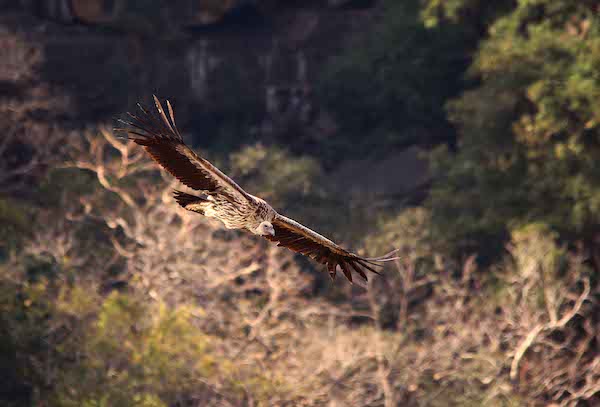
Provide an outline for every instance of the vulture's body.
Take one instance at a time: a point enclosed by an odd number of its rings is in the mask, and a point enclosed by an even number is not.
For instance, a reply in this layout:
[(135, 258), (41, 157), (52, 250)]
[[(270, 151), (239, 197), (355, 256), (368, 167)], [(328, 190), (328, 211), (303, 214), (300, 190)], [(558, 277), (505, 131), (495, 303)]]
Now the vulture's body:
[(186, 146), (176, 126), (172, 107), (167, 100), (169, 118), (165, 113), (160, 102), (154, 97), (158, 117), (141, 107), (141, 115), (129, 114), (132, 120), (124, 123), (133, 128), (127, 130), (129, 138), (146, 149), (153, 159), (188, 187), (198, 191), (198, 196), (175, 190), (174, 196), (177, 202), (187, 210), (220, 220), (228, 229), (243, 229), (307, 256), (322, 264), (326, 264), (332, 278), (334, 278), (338, 264), (345, 275), (352, 282), (352, 269), (366, 280), (364, 269), (377, 273), (373, 266), (378, 266), (384, 262), (394, 260), (393, 252), (379, 258), (366, 258), (347, 251), (328, 239), (295, 221), (278, 213), (265, 201), (248, 193), (227, 176), (209, 162), (196, 154)]
[(175, 191), (174, 196), (177, 202), (183, 207), (188, 210), (196, 212), (208, 217), (212, 217), (219, 220), (229, 229), (246, 229), (250, 232), (261, 235), (259, 227), (264, 221), (271, 222), (278, 213), (263, 200), (252, 195), (248, 194), (248, 197), (241, 199), (238, 197), (232, 197), (223, 194), (207, 195), (201, 197), (188, 194), (179, 191)]

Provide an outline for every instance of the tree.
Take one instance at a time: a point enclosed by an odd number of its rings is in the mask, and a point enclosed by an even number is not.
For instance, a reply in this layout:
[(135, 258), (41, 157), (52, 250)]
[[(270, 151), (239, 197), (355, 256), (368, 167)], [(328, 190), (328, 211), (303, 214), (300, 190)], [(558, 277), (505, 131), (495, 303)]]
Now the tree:
[(600, 210), (600, 188), (597, 161), (600, 154), (597, 123), (600, 112), (595, 101), (600, 90), (600, 82), (596, 73), (600, 60), (597, 50), (600, 33), (596, 28), (596, 2), (575, 3), (567, 1), (521, 1), (511, 12), (499, 18), (489, 27), (489, 37), (482, 42), (470, 71), (471, 75), (482, 80), (480, 85), (464, 93), (448, 105), (449, 116), (460, 133), (458, 155), (442, 152), (433, 156), (434, 170), (440, 181), (433, 187), (429, 204), (439, 233), (454, 240), (461, 247), (489, 247), (491, 252), (499, 250), (510, 226), (535, 221), (545, 222), (565, 236), (588, 238), (597, 233), (596, 220)]
[(420, 19), (420, 9), (417, 1), (402, 2), (386, 1), (370, 32), (353, 38), (340, 56), (332, 59), (321, 80), (320, 93), (328, 108), (335, 113), (340, 124), (338, 135), (330, 140), (337, 152), (342, 151), (346, 154), (364, 154), (364, 150), (380, 153), (385, 148), (415, 144), (429, 145), (435, 143), (452, 141), (453, 133), (443, 109), (444, 102), (460, 90), (463, 73), (469, 62), (467, 51), (474, 41), (457, 25), (443, 24), (428, 28)]

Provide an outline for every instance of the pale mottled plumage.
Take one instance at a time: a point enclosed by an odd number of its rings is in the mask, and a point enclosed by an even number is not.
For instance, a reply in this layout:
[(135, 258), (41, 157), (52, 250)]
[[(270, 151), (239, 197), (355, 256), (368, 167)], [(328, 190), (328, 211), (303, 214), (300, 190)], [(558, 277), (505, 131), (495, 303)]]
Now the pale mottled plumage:
[(176, 126), (172, 107), (167, 100), (169, 118), (165, 113), (159, 100), (154, 96), (158, 117), (140, 106), (141, 114), (135, 115), (130, 113), (131, 121), (121, 121), (132, 128), (126, 130), (130, 139), (144, 147), (151, 157), (185, 185), (200, 192), (199, 196), (189, 194), (176, 190), (174, 196), (178, 203), (185, 209), (218, 219), (229, 229), (244, 229), (265, 238), (289, 249), (307, 256), (322, 264), (326, 264), (332, 279), (339, 265), (345, 276), (352, 282), (352, 269), (366, 280), (364, 269), (377, 273), (373, 266), (379, 266), (384, 262), (394, 260), (392, 256), (396, 251), (391, 252), (384, 256), (376, 258), (366, 258), (347, 251), (330, 240), (295, 221), (279, 214), (265, 201), (248, 193), (227, 176), (209, 162), (196, 154), (186, 146)]

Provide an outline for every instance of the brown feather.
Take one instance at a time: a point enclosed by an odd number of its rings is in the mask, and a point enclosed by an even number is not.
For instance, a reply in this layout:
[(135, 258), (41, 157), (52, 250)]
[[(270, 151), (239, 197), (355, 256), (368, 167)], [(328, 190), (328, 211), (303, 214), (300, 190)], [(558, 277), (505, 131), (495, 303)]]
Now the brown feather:
[(264, 236), (269, 240), (277, 243), (278, 246), (285, 247), (293, 251), (310, 257), (318, 263), (326, 265), (331, 277), (334, 278), (336, 274), (336, 268), (338, 264), (348, 280), (352, 283), (352, 269), (362, 278), (367, 281), (368, 278), (363, 268), (377, 274), (380, 273), (371, 266), (375, 265), (380, 266), (379, 261), (385, 261), (389, 258), (382, 255), (381, 260), (368, 259), (345, 250), (333, 242), (300, 224), (290, 219), (278, 214), (272, 222), (275, 232), (275, 236)]
[(153, 96), (153, 100), (154, 98), (155, 105), (159, 114), (162, 119), (163, 124), (167, 126), (169, 131), (169, 134), (176, 134), (165, 114), (162, 105), (158, 99), (154, 94)]
[(356, 262), (352, 262), (348, 263), (350, 264), (357, 274), (358, 274), (366, 281), (368, 281), (368, 277)]
[(170, 114), (171, 121), (175, 130), (175, 132), (181, 139), (181, 136), (178, 129), (176, 125), (173, 108), (172, 107), (169, 101), (167, 99), (167, 105), (169, 112), (169, 116)]
[(201, 190), (214, 193), (220, 189), (220, 185), (213, 179), (208, 177), (184, 156), (178, 153), (176, 149), (172, 148), (172, 144), (163, 142), (154, 142), (156, 143), (144, 146), (146, 150), (154, 160), (185, 185), (196, 190)]
[(158, 98), (153, 96), (154, 101), (158, 116), (157, 116), (138, 104), (141, 112), (139, 115), (129, 113), (130, 121), (120, 121), (136, 130), (126, 129), (130, 139), (136, 143), (144, 147), (155, 161), (184, 184), (193, 189), (203, 191), (210, 194), (220, 193), (226, 199), (233, 201), (231, 197), (235, 196), (243, 200), (250, 201), (250, 196), (232, 180), (209, 162), (196, 154), (185, 145), (176, 125), (172, 105), (167, 101), (169, 116), (168, 118)]
[(380, 272), (374, 269), (365, 263), (361, 260), (356, 260), (361, 266), (374, 273), (379, 275), (380, 273)]
[(340, 265), (345, 276), (351, 283), (353, 282), (352, 275), (347, 263), (341, 260)]

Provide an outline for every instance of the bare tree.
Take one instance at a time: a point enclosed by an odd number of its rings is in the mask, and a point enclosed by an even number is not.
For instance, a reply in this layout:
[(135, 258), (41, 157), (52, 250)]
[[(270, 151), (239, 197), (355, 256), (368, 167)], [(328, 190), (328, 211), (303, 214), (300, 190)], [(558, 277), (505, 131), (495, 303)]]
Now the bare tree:
[[(90, 269), (88, 286), (100, 293), (101, 275), (116, 264), (123, 271), (119, 278), (146, 299), (189, 313), (199, 331), (211, 336), (211, 351), (236, 367), (227, 374), (201, 378), (204, 387), (191, 397), (203, 405), (271, 405), (328, 406), (444, 406), (451, 403), (536, 403), (547, 400), (567, 407), (594, 401), (599, 391), (598, 330), (590, 316), (597, 307), (594, 288), (578, 254), (560, 247), (548, 233), (534, 229), (514, 233), (506, 261), (486, 274), (478, 269), (474, 254), (458, 266), (434, 251), (433, 247), (405, 241), (401, 259), (381, 277), (372, 279), (365, 287), (342, 286), (339, 303), (312, 295), (313, 275), (300, 267), (291, 253), (245, 233), (224, 230), (218, 223), (179, 208), (170, 195), (175, 184), (134, 144), (116, 138), (109, 130), (90, 131), (70, 144), (63, 166), (92, 173), (97, 187), (87, 195), (63, 196), (65, 217), (42, 222), (47, 226), (28, 241), (23, 253), (60, 263), (62, 269)], [(110, 253), (99, 256), (80, 236), (90, 222), (98, 226), (93, 244), (104, 244)], [(51, 336), (75, 328), (78, 322), (62, 319), (52, 328)], [(242, 394), (231, 394), (230, 381), (242, 383)], [(425, 238), (417, 227), (414, 242), (422, 242)], [(257, 385), (256, 376), (274, 385)], [(49, 378), (59, 374), (48, 369)], [(416, 219), (426, 219), (421, 212)]]
[[(69, 218), (74, 222), (88, 218), (102, 221), (112, 231), (110, 240), (115, 252), (125, 263), (129, 283), (156, 301), (165, 301), (173, 306), (192, 303), (204, 311), (194, 315), (199, 328), (222, 338), (219, 348), (224, 356), (243, 366), (263, 366), (265, 372), (271, 371), (270, 367), (287, 363), (299, 338), (314, 324), (340, 312), (336, 306), (317, 299), (306, 300), (307, 293), (312, 285), (312, 278), (297, 265), (291, 252), (273, 246), (248, 234), (226, 231), (216, 222), (179, 208), (170, 195), (175, 183), (158, 175), (158, 167), (147, 159), (145, 153), (132, 143), (117, 139), (110, 131), (103, 129), (97, 134), (90, 132), (73, 145), (64, 166), (92, 172), (100, 186), (93, 194), (79, 198), (79, 206), (70, 211)], [(217, 388), (224, 383), (214, 383)]]

